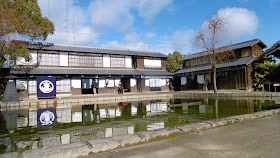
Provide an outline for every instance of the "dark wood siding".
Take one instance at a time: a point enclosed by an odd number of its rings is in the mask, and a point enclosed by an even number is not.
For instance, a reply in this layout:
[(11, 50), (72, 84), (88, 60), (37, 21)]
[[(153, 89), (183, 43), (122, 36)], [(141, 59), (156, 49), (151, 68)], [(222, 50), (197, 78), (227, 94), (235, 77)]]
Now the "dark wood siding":
[(140, 69), (144, 69), (144, 58), (142, 58), (138, 57), (137, 60), (137, 68)]
[(252, 90), (253, 82), (252, 75), (253, 67), (252, 69), (252, 64), (249, 64), (246, 69), (247, 81), (247, 90)]
[(258, 57), (259, 56), (262, 54), (263, 54), (264, 51), (263, 50), (259, 45), (256, 45), (252, 47), (252, 55), (254, 55)]
[(165, 59), (161, 59), (161, 61), (162, 69), (165, 70), (167, 69), (167, 60)]

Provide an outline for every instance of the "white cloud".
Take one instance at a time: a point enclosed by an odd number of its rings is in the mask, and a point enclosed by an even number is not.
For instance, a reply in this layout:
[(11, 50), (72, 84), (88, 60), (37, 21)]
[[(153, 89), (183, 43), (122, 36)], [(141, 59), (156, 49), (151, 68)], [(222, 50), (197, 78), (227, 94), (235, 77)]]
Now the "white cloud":
[(145, 19), (145, 21), (150, 22), (154, 19), (157, 14), (165, 8), (172, 3), (173, 0), (97, 0), (91, 2), (88, 8), (89, 13), (91, 21), (95, 28), (100, 29), (111, 29), (119, 31), (125, 31), (132, 27), (136, 15), (132, 12), (137, 10), (139, 16)]
[(148, 31), (145, 35), (145, 38), (150, 38), (148, 39), (153, 38), (157, 35), (156, 34), (149, 32)]
[(91, 21), (95, 28), (100, 29), (108, 28), (111, 29), (119, 30), (123, 31), (126, 30), (133, 25), (134, 20), (134, 16), (131, 12), (132, 7), (133, 9), (133, 4), (131, 0), (95, 0), (97, 1), (92, 1), (89, 6), (89, 12), (91, 19)]
[(139, 16), (143, 18), (148, 22), (151, 22), (158, 13), (169, 5), (174, 1), (172, 0), (139, 0), (138, 3), (137, 7), (139, 12)]
[[(38, 3), (40, 7), (42, 14), (47, 17), (54, 23), (55, 27), (55, 31), (53, 35), (49, 35), (46, 41), (49, 42), (67, 44), (85, 44), (97, 42), (98, 34), (99, 33), (94, 32), (92, 28), (86, 24), (89, 18), (87, 15), (86, 11), (81, 8), (77, 6), (74, 6), (72, 2), (68, 1), (60, 1), (52, 0), (48, 1), (44, 0), (38, 0)], [(67, 9), (67, 5), (68, 7), (68, 12)]]
[(137, 33), (133, 32), (133, 33), (126, 34), (122, 41), (121, 42), (117, 41), (114, 41), (108, 42), (102, 45), (102, 47), (116, 48), (120, 49), (124, 49), (141, 50), (149, 50), (149, 45), (146, 43), (142, 41), (141, 37)]
[(191, 50), (193, 46), (193, 42), (195, 34), (195, 31), (193, 30), (179, 30), (175, 32), (173, 36), (173, 44), (174, 50), (179, 51), (181, 53), (189, 53)]
[(254, 11), (250, 11), (246, 9), (242, 8), (226, 8), (218, 10), (217, 16), (222, 17), (224, 20), (225, 21), (223, 34), (224, 38), (228, 39), (235, 40), (239, 39), (245, 36), (249, 36), (254, 35), (258, 28), (259, 24), (259, 19), (255, 13)]

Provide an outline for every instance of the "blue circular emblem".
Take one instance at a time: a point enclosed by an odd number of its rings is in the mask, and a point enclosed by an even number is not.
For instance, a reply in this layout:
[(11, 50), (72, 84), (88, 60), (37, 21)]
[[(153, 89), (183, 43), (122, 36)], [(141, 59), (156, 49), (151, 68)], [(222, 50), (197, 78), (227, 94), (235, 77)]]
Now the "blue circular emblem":
[(41, 92), (46, 93), (50, 93), (54, 90), (54, 86), (52, 82), (48, 80), (46, 80), (42, 81), (39, 85), (39, 88)]
[(41, 125), (52, 125), (54, 121), (55, 117), (55, 116), (53, 112), (46, 110), (48, 111), (43, 112), (40, 116), (40, 119)]

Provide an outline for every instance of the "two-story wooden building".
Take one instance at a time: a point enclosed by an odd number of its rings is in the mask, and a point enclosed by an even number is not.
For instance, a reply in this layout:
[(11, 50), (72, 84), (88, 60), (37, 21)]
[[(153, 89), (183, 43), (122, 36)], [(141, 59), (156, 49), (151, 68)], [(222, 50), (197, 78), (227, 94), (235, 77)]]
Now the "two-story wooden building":
[(10, 75), (16, 76), (16, 87), (20, 95), (20, 98), (36, 97), (37, 87), (36, 77), (41, 76), (56, 76), (56, 95), (73, 95), (92, 94), (92, 85), (94, 81), (97, 83), (98, 92), (99, 94), (110, 93), (117, 93), (118, 83), (121, 81), (127, 92), (140, 92), (138, 93), (149, 91), (169, 91), (169, 80), (174, 75), (166, 70), (167, 64), (167, 56), (158, 52), (115, 49), (80, 46), (64, 45), (50, 43), (32, 42), (26, 42), (31, 58), (28, 62), (22, 58), (18, 59), (14, 65), (10, 69)]
[[(216, 64), (217, 74), (217, 89), (239, 89), (252, 90), (252, 63), (259, 55), (263, 54), (263, 49), (267, 47), (261, 40), (257, 39), (252, 40), (243, 42), (226, 46), (218, 49), (218, 53), (228, 53), (224, 51), (232, 52), (235, 56), (229, 60), (221, 61)], [(208, 82), (208, 89), (213, 89), (213, 79), (212, 72), (210, 64), (210, 55), (205, 52), (198, 52), (200, 53), (189, 54), (186, 58), (182, 59), (184, 64), (182, 69), (176, 72), (176, 76), (180, 78), (181, 85), (180, 86), (181, 90), (198, 89), (202, 90), (205, 80), (209, 81)]]

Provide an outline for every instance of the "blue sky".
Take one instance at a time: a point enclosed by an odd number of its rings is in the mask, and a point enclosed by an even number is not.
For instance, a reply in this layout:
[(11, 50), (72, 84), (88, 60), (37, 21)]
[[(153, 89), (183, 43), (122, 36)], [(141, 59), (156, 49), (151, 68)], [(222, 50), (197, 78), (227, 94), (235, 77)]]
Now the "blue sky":
[(125, 49), (147, 50), (160, 52), (166, 54), (178, 51), (184, 54), (197, 52), (197, 48), (193, 47), (193, 40), (197, 32), (202, 26), (204, 22), (217, 15), (221, 15), (225, 17), (226, 23), (223, 33), (223, 40), (227, 43), (235, 43), (253, 39), (258, 37), (269, 47), (280, 39), (280, 22), (279, 18), (280, 14), (280, 0), (77, 0), (76, 4), (73, 0), (37, 0), (44, 16), (48, 17), (55, 25), (56, 30), (54, 34), (49, 36), (46, 42), (64, 44), (103, 47)]

